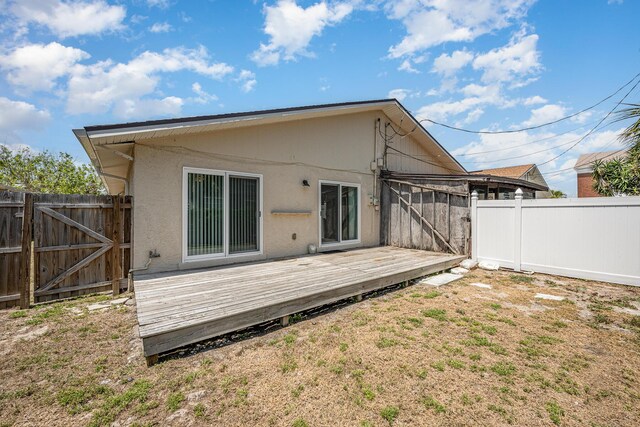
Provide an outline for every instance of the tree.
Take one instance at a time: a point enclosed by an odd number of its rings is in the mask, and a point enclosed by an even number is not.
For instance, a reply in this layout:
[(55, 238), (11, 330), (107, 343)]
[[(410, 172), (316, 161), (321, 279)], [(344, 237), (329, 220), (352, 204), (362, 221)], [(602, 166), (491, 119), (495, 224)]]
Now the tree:
[(76, 194), (104, 194), (105, 190), (101, 181), (94, 169), (90, 165), (76, 163), (70, 154), (62, 152), (55, 154), (48, 151), (36, 152), (26, 148), (14, 151), (5, 146), (0, 144), (0, 183), (28, 192), (45, 193)]
[(560, 190), (550, 190), (551, 196), (551, 198), (563, 198), (567, 195)]
[(623, 131), (619, 138), (624, 142), (630, 146), (626, 156), (621, 158), (614, 159), (607, 161), (598, 160), (593, 163), (593, 187), (595, 191), (604, 196), (635, 195), (640, 195), (640, 104), (629, 104), (629, 107), (622, 110), (618, 113), (617, 120), (624, 120), (633, 119), (635, 121)]

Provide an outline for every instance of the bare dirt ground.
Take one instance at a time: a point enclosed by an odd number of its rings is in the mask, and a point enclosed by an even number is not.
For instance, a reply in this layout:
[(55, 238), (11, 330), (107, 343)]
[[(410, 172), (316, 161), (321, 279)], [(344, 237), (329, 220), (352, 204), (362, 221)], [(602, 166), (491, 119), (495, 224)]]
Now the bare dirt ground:
[[(110, 298), (99, 296), (47, 305), (25, 311), (7, 310), (0, 313), (0, 426), (46, 425), (51, 426), (90, 425), (138, 426), (142, 425), (321, 426), (449, 426), (483, 425), (576, 426), (640, 426), (640, 289), (550, 276), (473, 270), (461, 280), (437, 289), (418, 284), (350, 305), (267, 334), (189, 356), (171, 359), (147, 369), (136, 334), (135, 306), (114, 305), (102, 310), (88, 311), (87, 306)], [(534, 299), (537, 292), (566, 297), (565, 302)], [(478, 282), (492, 286), (491, 290), (470, 285)]]

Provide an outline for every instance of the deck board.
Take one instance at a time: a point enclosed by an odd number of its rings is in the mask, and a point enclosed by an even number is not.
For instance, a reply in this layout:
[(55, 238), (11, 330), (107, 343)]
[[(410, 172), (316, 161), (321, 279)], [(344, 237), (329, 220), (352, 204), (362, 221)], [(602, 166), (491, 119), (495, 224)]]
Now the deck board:
[(150, 274), (136, 279), (135, 287), (139, 328), (146, 356), (154, 355), (172, 349), (318, 306), (446, 269), (460, 262), (464, 257), (454, 255), (391, 247), (376, 247), (272, 261), (194, 271)]

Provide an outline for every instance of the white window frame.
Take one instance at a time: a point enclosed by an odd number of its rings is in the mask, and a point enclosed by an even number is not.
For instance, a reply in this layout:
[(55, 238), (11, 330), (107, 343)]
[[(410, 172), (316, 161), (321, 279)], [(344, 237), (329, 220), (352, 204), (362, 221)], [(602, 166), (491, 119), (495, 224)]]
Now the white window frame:
[[(251, 173), (210, 169), (205, 168), (183, 167), (182, 188), (182, 263), (229, 258), (251, 257), (263, 254), (263, 238), (264, 234), (263, 219), (264, 218), (263, 211), (263, 175)], [(214, 254), (192, 255), (188, 255), (188, 175), (190, 173), (224, 176), (223, 225), (223, 252)], [(229, 212), (229, 176), (258, 178), (259, 184), (259, 200), (258, 213), (259, 217), (258, 228), (258, 250), (239, 253), (229, 253), (229, 238), (228, 234), (230, 217)]]
[[(362, 212), (361, 189), (361, 185), (356, 183), (337, 181), (323, 180), (319, 180), (318, 187), (318, 243), (320, 248), (326, 248), (347, 246), (361, 243), (361, 220)], [(340, 204), (338, 223), (339, 223), (338, 232), (340, 242), (324, 243), (322, 241), (322, 219), (321, 215), (322, 211), (322, 193), (321, 189), (323, 184), (334, 185), (339, 185), (339, 195), (342, 196), (342, 186), (355, 187), (357, 192), (357, 239), (349, 240), (342, 240), (342, 205)]]

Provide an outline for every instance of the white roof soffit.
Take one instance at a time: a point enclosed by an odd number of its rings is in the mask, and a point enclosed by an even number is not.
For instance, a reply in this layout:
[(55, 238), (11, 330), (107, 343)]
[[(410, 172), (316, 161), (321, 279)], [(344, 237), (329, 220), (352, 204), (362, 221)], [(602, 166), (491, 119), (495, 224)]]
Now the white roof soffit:
[[(96, 146), (129, 143), (150, 139), (249, 126), (262, 125), (272, 123), (371, 111), (381, 111), (399, 128), (405, 133), (409, 133), (448, 168), (450, 172), (468, 173), (460, 163), (432, 137), (426, 129), (395, 99), (381, 100), (289, 108), (236, 114), (226, 114), (215, 116), (162, 120), (125, 124), (87, 127), (83, 137), (76, 135), (86, 150), (95, 166), (99, 166), (105, 171), (105, 150), (96, 150)], [(119, 158), (119, 164), (125, 159)]]

